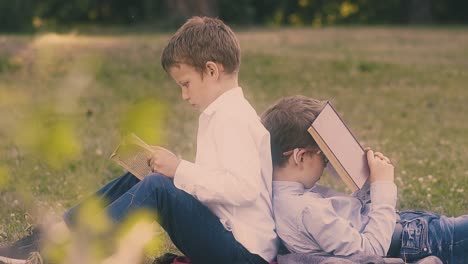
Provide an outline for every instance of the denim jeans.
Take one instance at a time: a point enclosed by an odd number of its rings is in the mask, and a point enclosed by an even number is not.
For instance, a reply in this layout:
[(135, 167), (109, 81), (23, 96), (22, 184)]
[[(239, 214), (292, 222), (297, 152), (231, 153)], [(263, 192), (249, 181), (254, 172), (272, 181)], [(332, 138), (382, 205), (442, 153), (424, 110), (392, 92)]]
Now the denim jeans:
[(467, 263), (468, 259), (468, 215), (456, 217), (450, 217), (442, 216), (432, 212), (420, 211), (403, 211), (399, 213), (401, 221), (403, 227), (402, 238), (402, 243), (400, 253), (400, 257), (407, 262), (413, 262), (430, 255), (439, 257), (445, 263)]
[[(122, 176), (110, 182), (97, 191), (96, 195), (103, 198), (107, 203), (106, 211), (110, 217), (118, 223), (135, 210), (142, 209), (148, 209), (159, 215), (157, 220), (168, 234), (174, 244), (180, 251), (191, 259), (193, 263), (268, 263), (258, 255), (251, 253), (236, 241), (232, 233), (224, 228), (218, 217), (199, 201), (189, 194), (175, 187), (172, 180), (163, 175), (153, 174), (146, 177), (141, 181), (131, 174), (127, 173)], [(64, 220), (71, 228), (74, 224), (76, 213), (81, 204), (78, 204), (67, 211), (64, 215)]]

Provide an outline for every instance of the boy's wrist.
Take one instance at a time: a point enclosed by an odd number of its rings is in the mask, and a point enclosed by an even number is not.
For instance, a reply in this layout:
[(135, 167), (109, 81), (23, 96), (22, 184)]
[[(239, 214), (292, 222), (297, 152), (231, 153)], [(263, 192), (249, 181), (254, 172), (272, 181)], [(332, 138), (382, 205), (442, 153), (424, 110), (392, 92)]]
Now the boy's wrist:
[(372, 204), (386, 204), (391, 206), (394, 207), (396, 206), (397, 194), (397, 188), (393, 181), (385, 180), (380, 180), (372, 183), (371, 182), (370, 189), (370, 193)]
[(388, 179), (377, 179), (369, 183), (372, 184), (381, 182), (388, 183), (394, 183), (394, 180)]

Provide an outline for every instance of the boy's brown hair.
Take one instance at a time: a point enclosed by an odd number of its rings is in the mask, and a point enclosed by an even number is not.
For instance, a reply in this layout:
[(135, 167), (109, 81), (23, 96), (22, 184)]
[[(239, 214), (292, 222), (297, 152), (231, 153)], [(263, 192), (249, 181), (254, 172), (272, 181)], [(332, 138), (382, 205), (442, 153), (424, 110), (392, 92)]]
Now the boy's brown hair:
[(286, 97), (279, 100), (263, 113), (261, 117), (261, 121), (270, 134), (270, 138), (273, 167), (284, 167), (288, 158), (282, 154), (295, 148), (318, 147), (314, 140), (307, 130), (326, 104), (326, 101), (322, 101), (299, 95)]
[(230, 74), (234, 72), (238, 72), (240, 65), (240, 47), (239, 42), (233, 31), (219, 19), (206, 17), (193, 17), (186, 22), (171, 38), (166, 46), (163, 50), (161, 58), (161, 65), (167, 73), (169, 68), (181, 63), (187, 64), (192, 66), (201, 73), (204, 72), (206, 63), (209, 61), (222, 64), (226, 73)]

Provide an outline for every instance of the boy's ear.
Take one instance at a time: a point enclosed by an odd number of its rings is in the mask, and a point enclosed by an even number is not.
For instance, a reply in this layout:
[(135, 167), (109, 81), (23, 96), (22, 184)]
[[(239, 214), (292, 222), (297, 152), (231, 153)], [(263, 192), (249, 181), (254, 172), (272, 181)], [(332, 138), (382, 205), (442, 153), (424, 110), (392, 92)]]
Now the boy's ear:
[(219, 74), (219, 69), (217, 64), (211, 61), (208, 61), (205, 66), (206, 68), (206, 74), (209, 76), (218, 78)]
[(292, 155), (288, 157), (287, 163), (292, 165), (289, 166), (299, 167), (301, 169), (303, 168), (303, 164), (302, 160), (303, 161), (301, 157), (297, 157), (297, 155), (295, 160), (294, 155)]
[(297, 152), (299, 153), (295, 154), (296, 158), (295, 162), (298, 167), (302, 170), (304, 166), (304, 156), (306, 152), (304, 151), (299, 151)]

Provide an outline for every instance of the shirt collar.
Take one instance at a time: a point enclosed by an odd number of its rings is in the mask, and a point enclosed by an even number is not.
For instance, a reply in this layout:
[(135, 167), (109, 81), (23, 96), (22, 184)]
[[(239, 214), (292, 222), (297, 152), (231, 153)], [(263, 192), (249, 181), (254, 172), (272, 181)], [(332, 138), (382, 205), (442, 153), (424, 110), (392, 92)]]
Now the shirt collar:
[(298, 182), (286, 181), (273, 181), (273, 192), (276, 194), (280, 193), (281, 194), (294, 194), (298, 195), (303, 194), (307, 191), (310, 189), (305, 189), (303, 184)]
[(203, 112), (203, 114), (207, 115), (211, 115), (224, 106), (229, 102), (236, 101), (240, 99), (244, 98), (244, 95), (241, 87), (236, 87), (231, 89), (230, 89), (222, 94), (213, 101), (212, 103), (207, 106)]

